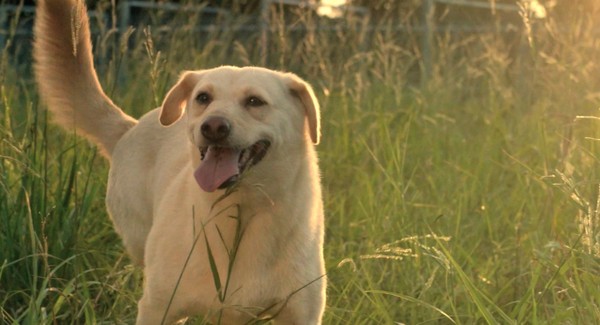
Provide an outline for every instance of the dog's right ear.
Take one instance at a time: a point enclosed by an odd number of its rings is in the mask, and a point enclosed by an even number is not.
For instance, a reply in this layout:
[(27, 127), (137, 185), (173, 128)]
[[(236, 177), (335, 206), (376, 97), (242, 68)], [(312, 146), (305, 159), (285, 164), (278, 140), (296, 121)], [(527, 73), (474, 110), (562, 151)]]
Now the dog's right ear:
[(294, 74), (288, 73), (284, 75), (286, 76), (288, 86), (293, 95), (299, 98), (303, 106), (304, 106), (305, 114), (307, 120), (311, 139), (314, 144), (319, 144), (321, 134), (320, 127), (320, 110), (318, 101), (312, 88), (308, 83), (304, 81)]
[(167, 126), (171, 125), (182, 117), (186, 102), (194, 88), (194, 86), (197, 82), (199, 75), (193, 71), (185, 71), (182, 75), (176, 85), (172, 87), (164, 99), (160, 112), (159, 120), (162, 126)]

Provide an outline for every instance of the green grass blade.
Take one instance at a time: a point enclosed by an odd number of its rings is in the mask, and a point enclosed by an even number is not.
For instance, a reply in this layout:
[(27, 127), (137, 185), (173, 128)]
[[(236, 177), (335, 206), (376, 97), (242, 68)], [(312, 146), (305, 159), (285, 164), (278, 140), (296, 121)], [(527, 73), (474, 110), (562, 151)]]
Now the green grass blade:
[[(493, 325), (494, 324), (516, 324), (515, 320), (510, 317), (487, 296), (476, 287), (466, 274), (460, 265), (456, 261), (442, 242), (435, 235), (434, 237), (438, 245), (438, 246), (452, 266), (452, 268), (457, 274), (461, 282), (465, 287), (465, 289), (484, 318), (487, 324)], [(488, 306), (502, 318), (502, 322), (499, 322), (493, 315)]]
[(219, 274), (219, 271), (216, 264), (212, 250), (205, 231), (204, 232), (204, 236), (208, 259), (211, 272), (213, 277), (213, 281), (221, 302), (224, 302), (225, 298), (221, 292), (222, 284)]
[(426, 302), (422, 300), (409, 296), (398, 293), (391, 292), (382, 290), (368, 290), (367, 293), (378, 294), (390, 296), (409, 301), (423, 306), (433, 310), (437, 312), (442, 315), (442, 316), (453, 324), (457, 324), (452, 317), (442, 310), (437, 307)]

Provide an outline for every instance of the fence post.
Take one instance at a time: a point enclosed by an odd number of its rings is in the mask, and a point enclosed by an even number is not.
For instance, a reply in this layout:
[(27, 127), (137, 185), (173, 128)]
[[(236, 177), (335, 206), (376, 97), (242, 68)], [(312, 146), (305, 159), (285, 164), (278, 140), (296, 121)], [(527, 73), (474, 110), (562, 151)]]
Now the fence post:
[(434, 21), (435, 7), (435, 0), (425, 0), (423, 4), (423, 12), (424, 28), (422, 40), (422, 54), (423, 66), (422, 79), (421, 81), (422, 85), (426, 85), (432, 75), (433, 39), (433, 35), (435, 31), (436, 26)]
[(130, 5), (127, 0), (125, 0), (118, 4), (119, 6), (119, 31), (120, 33), (124, 33), (127, 29), (130, 24), (130, 16), (131, 12)]
[(5, 46), (6, 40), (6, 36), (9, 32), (8, 23), (8, 18), (7, 9), (4, 8), (4, 6), (0, 6), (0, 51), (3, 51), (6, 45)]
[(262, 66), (266, 66), (267, 62), (268, 50), (268, 35), (270, 26), (269, 17), (269, 11), (271, 3), (271, 0), (261, 0), (260, 5), (260, 24), (259, 22), (260, 30), (260, 56), (261, 62), (260, 62)]

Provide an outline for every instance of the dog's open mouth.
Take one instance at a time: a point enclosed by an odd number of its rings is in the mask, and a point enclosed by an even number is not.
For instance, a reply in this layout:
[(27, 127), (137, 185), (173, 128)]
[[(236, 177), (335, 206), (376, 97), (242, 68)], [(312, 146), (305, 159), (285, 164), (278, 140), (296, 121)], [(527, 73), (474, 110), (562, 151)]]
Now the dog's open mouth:
[(266, 154), (270, 145), (269, 140), (262, 140), (245, 149), (212, 145), (200, 148), (201, 158), (201, 163), (194, 173), (194, 177), (202, 189), (207, 192), (212, 192), (218, 189), (224, 189), (234, 184), (242, 173), (252, 166), (260, 162)]

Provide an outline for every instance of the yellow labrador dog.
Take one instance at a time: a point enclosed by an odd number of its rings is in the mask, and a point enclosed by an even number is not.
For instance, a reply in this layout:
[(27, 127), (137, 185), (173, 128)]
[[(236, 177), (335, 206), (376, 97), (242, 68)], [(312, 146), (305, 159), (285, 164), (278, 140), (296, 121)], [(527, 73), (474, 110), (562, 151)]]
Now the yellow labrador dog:
[(169, 324), (193, 315), (202, 315), (212, 322), (224, 324), (243, 324), (259, 319), (273, 319), (276, 324), (320, 324), (325, 304), (325, 287), (323, 251), (323, 210), (317, 158), (314, 148), (320, 137), (319, 108), (311, 87), (295, 75), (252, 67), (228, 67), (186, 72), (168, 93), (161, 107), (151, 111), (138, 120), (127, 115), (103, 93), (93, 66), (89, 26), (85, 5), (77, 0), (38, 0), (34, 50), (36, 76), (41, 95), (59, 124), (67, 128), (73, 127), (98, 145), (111, 165), (108, 183), (107, 206), (115, 226), (132, 258), (144, 267), (145, 284), (138, 310), (137, 324)]

